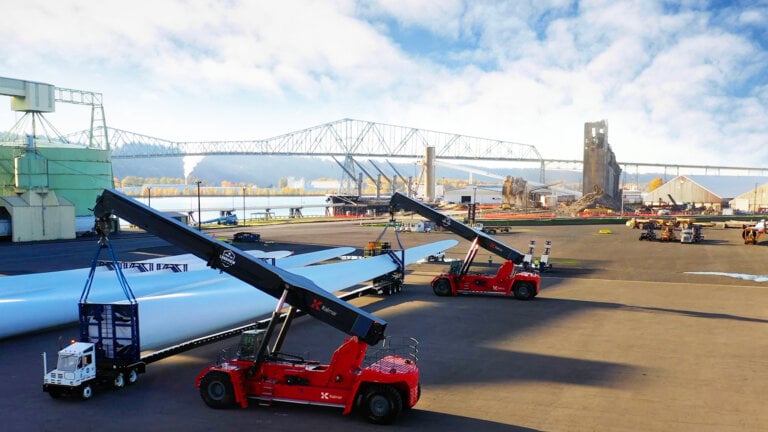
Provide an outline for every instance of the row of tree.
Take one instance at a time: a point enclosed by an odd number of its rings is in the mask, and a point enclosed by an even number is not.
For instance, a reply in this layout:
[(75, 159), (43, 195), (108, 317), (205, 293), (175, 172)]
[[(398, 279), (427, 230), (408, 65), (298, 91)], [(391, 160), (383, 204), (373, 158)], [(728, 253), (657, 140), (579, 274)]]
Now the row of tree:
[[(222, 181), (219, 186), (211, 185), (204, 181), (193, 178), (186, 182), (184, 178), (164, 177), (157, 178), (134, 176), (127, 176), (122, 179), (114, 178), (114, 186), (125, 189), (128, 194), (139, 196), (177, 196), (196, 195), (198, 191), (198, 181), (200, 182), (199, 191), (200, 195), (223, 195), (230, 196), (251, 195), (295, 195), (308, 194), (304, 189), (288, 187), (288, 179), (279, 179), (277, 187), (270, 185), (263, 187), (250, 183), (240, 182)], [(317, 192), (317, 194), (323, 194), (322, 190)]]

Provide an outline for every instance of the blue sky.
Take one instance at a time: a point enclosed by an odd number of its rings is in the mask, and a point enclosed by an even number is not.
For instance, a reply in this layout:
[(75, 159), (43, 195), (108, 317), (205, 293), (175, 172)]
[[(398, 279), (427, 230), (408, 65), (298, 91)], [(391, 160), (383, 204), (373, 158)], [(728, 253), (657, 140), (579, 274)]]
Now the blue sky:
[[(544, 158), (582, 159), (583, 123), (605, 119), (609, 122), (609, 141), (619, 161), (748, 166), (768, 166), (768, 5), (768, 0), (735, 2), (715, 1), (566, 1), (352, 0), (318, 1), (116, 1), (30, 0), (2, 5), (5, 26), (0, 27), (0, 76), (46, 82), (60, 87), (102, 92), (108, 124), (112, 127), (177, 141), (262, 139), (344, 118), (352, 118), (535, 145)], [(87, 129), (89, 112), (83, 108), (61, 105), (48, 118), (62, 133)], [(18, 115), (0, 101), (0, 130), (10, 129)]]

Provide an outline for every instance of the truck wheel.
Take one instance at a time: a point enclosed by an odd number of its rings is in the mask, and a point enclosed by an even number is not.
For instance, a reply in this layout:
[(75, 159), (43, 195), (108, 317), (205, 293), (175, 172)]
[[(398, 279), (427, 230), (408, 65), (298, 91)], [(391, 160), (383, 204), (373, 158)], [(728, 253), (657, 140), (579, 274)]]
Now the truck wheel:
[(89, 384), (83, 384), (80, 389), (80, 398), (83, 400), (87, 400), (91, 398), (93, 394), (92, 386)]
[(402, 288), (402, 283), (399, 281), (395, 281), (391, 283), (390, 288), (390, 294), (395, 294), (401, 292)]
[(445, 278), (441, 278), (433, 283), (433, 290), (436, 295), (441, 296), (446, 296), (450, 295), (451, 291), (451, 285), (449, 280)]
[(520, 300), (529, 300), (535, 296), (535, 290), (533, 284), (526, 282), (520, 282), (515, 285), (513, 289), (514, 297)]
[(49, 394), (51, 398), (56, 399), (62, 398), (61, 397), (63, 393), (58, 389), (53, 388), (49, 388), (48, 391)]
[(126, 383), (124, 375), (121, 371), (114, 378), (113, 383), (113, 387), (117, 389), (121, 389), (121, 388), (125, 387)]
[(223, 373), (212, 372), (205, 375), (202, 379), (200, 385), (200, 393), (202, 398), (207, 405), (212, 408), (219, 409), (228, 408), (234, 405), (234, 391), (229, 376)]
[(137, 382), (138, 378), (138, 373), (136, 369), (132, 369), (128, 372), (127, 383), (128, 385), (133, 384)]
[(390, 424), (397, 418), (402, 410), (402, 398), (399, 392), (393, 387), (385, 385), (377, 385), (368, 389), (365, 395), (364, 402), (365, 416), (371, 423), (380, 424)]

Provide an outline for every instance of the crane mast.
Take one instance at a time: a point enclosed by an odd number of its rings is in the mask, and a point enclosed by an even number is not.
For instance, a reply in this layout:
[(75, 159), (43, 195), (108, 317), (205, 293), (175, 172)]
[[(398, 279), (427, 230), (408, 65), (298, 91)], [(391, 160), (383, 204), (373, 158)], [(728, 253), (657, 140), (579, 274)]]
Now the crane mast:
[(93, 212), (100, 224), (114, 217), (121, 218), (204, 260), (208, 266), (231, 275), (270, 295), (278, 300), (282, 299), (292, 306), (352, 336), (356, 336), (370, 345), (374, 345), (384, 338), (387, 322), (332, 295), (307, 278), (261, 262), (237, 248), (208, 236), (145, 205), (116, 190), (106, 189), (98, 198)]

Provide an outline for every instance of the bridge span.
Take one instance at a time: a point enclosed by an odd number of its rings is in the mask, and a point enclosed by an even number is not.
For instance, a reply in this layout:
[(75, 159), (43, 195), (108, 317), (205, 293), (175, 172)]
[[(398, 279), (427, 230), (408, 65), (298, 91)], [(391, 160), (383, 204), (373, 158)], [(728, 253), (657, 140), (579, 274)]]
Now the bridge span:
[[(546, 169), (552, 169), (582, 172), (583, 160), (554, 159), (544, 158), (533, 145), (507, 141), (352, 119), (343, 119), (261, 140), (213, 141), (198, 142), (190, 141), (172, 141), (113, 128), (107, 128), (113, 159), (229, 155), (331, 156), (345, 158), (423, 159), (426, 147), (435, 147), (435, 159), (458, 161), (496, 161), (513, 163), (519, 166), (538, 167), (540, 171), (540, 181), (546, 182)], [(699, 175), (768, 176), (768, 168), (685, 164), (630, 162), (618, 162), (623, 171), (629, 175), (640, 173), (662, 173), (666, 175)], [(67, 135), (69, 142), (88, 143), (93, 132), (89, 130)]]

